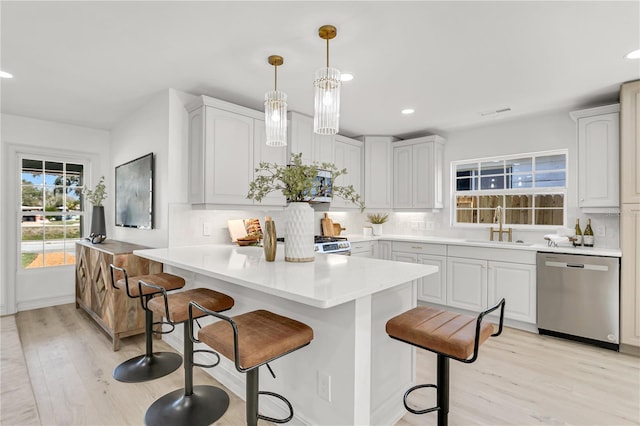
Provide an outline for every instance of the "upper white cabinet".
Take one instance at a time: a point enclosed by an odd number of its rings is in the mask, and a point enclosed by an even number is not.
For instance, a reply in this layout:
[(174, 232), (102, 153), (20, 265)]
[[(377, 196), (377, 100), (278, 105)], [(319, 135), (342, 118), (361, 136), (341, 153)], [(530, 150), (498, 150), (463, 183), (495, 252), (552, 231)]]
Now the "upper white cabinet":
[(612, 209), (619, 209), (620, 205), (619, 194), (620, 166), (619, 151), (620, 147), (619, 136), (619, 104), (572, 112), (571, 117), (577, 121), (578, 155), (578, 183), (579, 207), (593, 211), (603, 208)]
[[(363, 142), (339, 135), (335, 135), (335, 159), (334, 163), (338, 169), (346, 169), (348, 173), (340, 176), (335, 180), (334, 184), (338, 186), (345, 186), (352, 185), (357, 193), (364, 198), (362, 181), (363, 161)], [(344, 199), (334, 196), (331, 203), (331, 208), (359, 208), (358, 206)]]
[(287, 138), (288, 142), (287, 149), (288, 155), (302, 153), (302, 157), (303, 163), (308, 164), (315, 162), (322, 164), (323, 162), (334, 163), (334, 151), (335, 135), (318, 135), (313, 132), (313, 118), (296, 112), (288, 112), (288, 120)]
[(366, 136), (362, 138), (364, 145), (364, 200), (367, 208), (392, 208), (392, 173), (393, 169), (392, 160), (392, 151), (391, 144), (395, 139), (389, 136)]
[[(275, 147), (273, 151), (263, 150), (260, 144), (264, 144), (263, 122), (263, 113), (211, 98), (203, 96), (187, 107), (189, 114), (189, 203), (196, 204), (252, 205), (253, 201), (246, 198), (250, 183), (254, 177), (254, 169), (261, 159), (278, 163), (284, 161), (285, 149)], [(263, 200), (262, 204), (284, 205), (284, 200), (276, 196)]]
[(409, 209), (438, 209), (443, 207), (443, 145), (445, 140), (438, 136), (430, 136), (415, 139), (393, 142), (393, 208), (402, 210)]

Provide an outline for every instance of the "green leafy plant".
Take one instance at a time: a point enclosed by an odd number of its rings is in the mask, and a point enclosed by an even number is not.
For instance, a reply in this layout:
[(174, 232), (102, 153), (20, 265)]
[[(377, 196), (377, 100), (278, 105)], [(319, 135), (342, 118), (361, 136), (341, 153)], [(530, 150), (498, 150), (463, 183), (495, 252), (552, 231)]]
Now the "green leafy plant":
[(85, 186), (82, 192), (87, 200), (88, 201), (95, 206), (102, 206), (103, 200), (106, 199), (107, 195), (106, 191), (106, 187), (104, 183), (104, 176), (102, 176), (99, 181), (94, 190), (90, 190)]
[(383, 213), (370, 213), (366, 215), (370, 223), (375, 224), (382, 224), (388, 221), (389, 217), (389, 214)]
[[(289, 165), (283, 165), (265, 162), (261, 162), (255, 171), (258, 176), (250, 183), (247, 198), (260, 202), (268, 194), (275, 191), (281, 191), (288, 202), (313, 202), (314, 198), (326, 196), (331, 190), (332, 196), (337, 196), (351, 202), (364, 210), (364, 204), (352, 185), (344, 186), (335, 185), (335, 179), (339, 176), (347, 174), (347, 169), (338, 169), (334, 164), (328, 163), (306, 165), (302, 163), (302, 153), (291, 154), (291, 160)], [(331, 173), (332, 188), (326, 185), (318, 186), (314, 180), (318, 174), (318, 170), (325, 170)]]

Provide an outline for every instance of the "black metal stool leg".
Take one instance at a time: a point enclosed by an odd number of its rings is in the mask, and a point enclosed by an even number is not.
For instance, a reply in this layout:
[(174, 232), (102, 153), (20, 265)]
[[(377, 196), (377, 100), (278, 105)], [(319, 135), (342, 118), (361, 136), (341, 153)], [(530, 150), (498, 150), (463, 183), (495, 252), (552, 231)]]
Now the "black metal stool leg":
[[(170, 352), (159, 352), (153, 353), (153, 313), (149, 310), (145, 310), (145, 330), (146, 350), (145, 354), (130, 359), (122, 363), (116, 367), (113, 373), (114, 379), (123, 382), (132, 383), (148, 381), (165, 376), (179, 368), (182, 362), (182, 358), (179, 354)], [(148, 300), (151, 296), (145, 296)]]
[(438, 353), (437, 360), (437, 390), (438, 422), (438, 426), (448, 426), (449, 401), (449, 358)]
[(247, 371), (246, 382), (246, 421), (248, 426), (256, 426), (258, 419), (258, 412), (259, 408), (258, 404), (259, 392), (259, 368), (254, 368), (254, 369)]
[(184, 362), (185, 384), (184, 389), (178, 389), (163, 396), (157, 400), (150, 406), (145, 415), (145, 424), (151, 426), (156, 425), (195, 426), (212, 424), (224, 415), (229, 405), (229, 397), (225, 391), (217, 387), (204, 385), (193, 386), (193, 343), (191, 339), (191, 321), (187, 321), (183, 323), (184, 333)]

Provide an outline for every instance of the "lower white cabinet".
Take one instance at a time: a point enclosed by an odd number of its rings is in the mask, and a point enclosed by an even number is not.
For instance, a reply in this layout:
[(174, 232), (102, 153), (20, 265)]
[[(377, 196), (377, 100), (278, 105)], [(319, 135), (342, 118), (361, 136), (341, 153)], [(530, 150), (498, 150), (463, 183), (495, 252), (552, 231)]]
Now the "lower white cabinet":
[(488, 262), (488, 306), (492, 306), (504, 297), (508, 301), (505, 305), (505, 317), (511, 319), (531, 323), (536, 323), (536, 265), (517, 264), (502, 262)]
[(376, 258), (376, 249), (377, 243), (373, 241), (364, 241), (362, 242), (351, 242), (351, 256), (355, 256), (371, 258)]
[(487, 305), (487, 261), (485, 260), (450, 257), (447, 260), (447, 300), (449, 306), (465, 309), (472, 311), (479, 312), (485, 309)]
[(375, 256), (379, 259), (387, 260), (391, 260), (392, 256), (392, 242), (390, 241), (378, 241), (377, 244), (377, 256)]
[(449, 257), (447, 261), (447, 272), (448, 276), (447, 291), (447, 299), (448, 305), (472, 311), (479, 312), (496, 303), (502, 298), (506, 298), (505, 311), (505, 318), (536, 324), (536, 265), (463, 258)]
[(397, 261), (437, 266), (439, 272), (427, 276), (417, 280), (417, 296), (418, 300), (444, 305), (447, 305), (447, 283), (446, 278), (447, 274), (446, 261), (446, 245), (404, 242), (393, 242), (392, 249), (392, 259)]

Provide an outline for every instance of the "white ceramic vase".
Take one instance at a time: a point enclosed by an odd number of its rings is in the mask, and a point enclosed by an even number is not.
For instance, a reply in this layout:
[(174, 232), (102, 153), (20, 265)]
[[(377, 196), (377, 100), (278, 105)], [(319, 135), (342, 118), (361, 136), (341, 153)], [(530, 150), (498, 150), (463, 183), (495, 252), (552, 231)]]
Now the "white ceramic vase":
[(307, 202), (291, 202), (286, 209), (286, 217), (287, 221), (285, 231), (285, 260), (289, 262), (309, 262), (314, 261), (315, 257), (314, 246), (314, 210)]
[(378, 236), (382, 235), (382, 224), (373, 224), (371, 225), (372, 229), (372, 232), (374, 236)]

